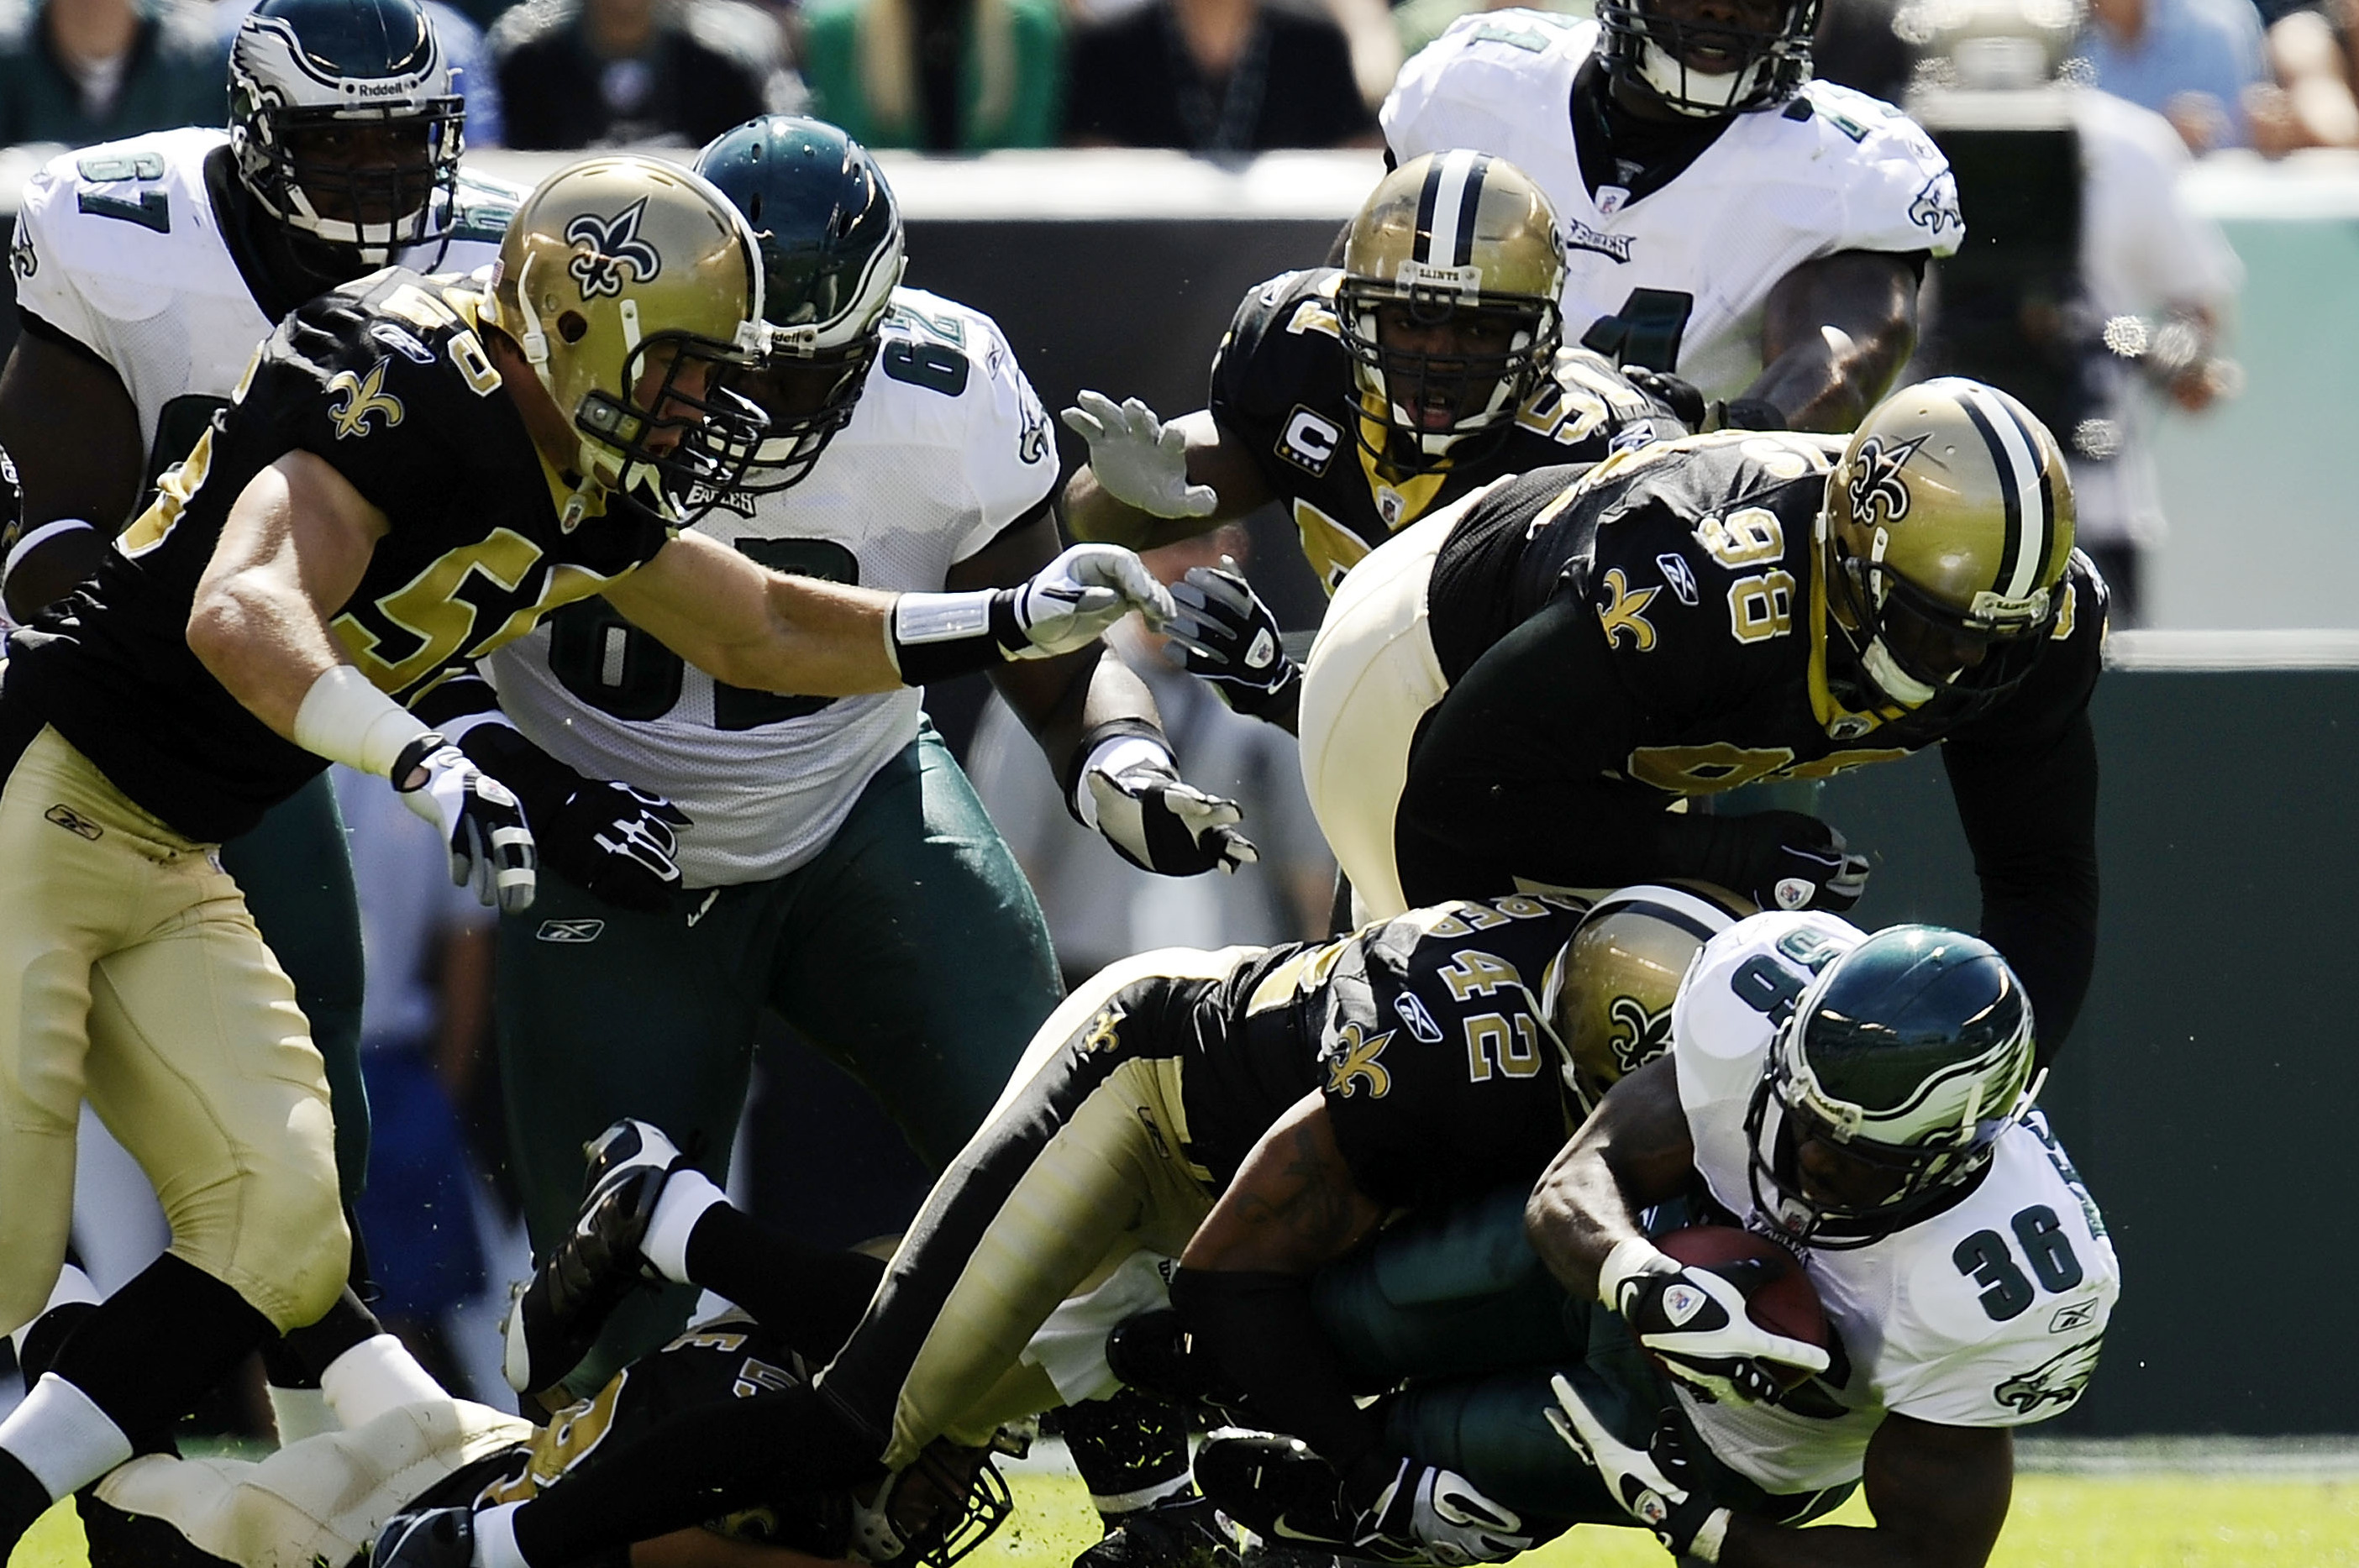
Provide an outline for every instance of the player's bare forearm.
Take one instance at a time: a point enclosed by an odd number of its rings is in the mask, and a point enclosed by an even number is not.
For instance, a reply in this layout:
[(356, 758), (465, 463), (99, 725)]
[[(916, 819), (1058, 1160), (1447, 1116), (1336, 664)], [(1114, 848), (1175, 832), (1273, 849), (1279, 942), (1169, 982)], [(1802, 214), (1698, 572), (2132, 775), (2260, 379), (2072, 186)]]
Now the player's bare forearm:
[(1762, 348), (1765, 369), (1740, 397), (1768, 402), (1779, 410), (1790, 429), (1840, 433), (1850, 431), (1885, 393), (1913, 351), (1917, 334), (1918, 275), (1912, 256), (1854, 250), (1819, 258), (1795, 267), (1773, 287), (1765, 304)]
[(1664, 1056), (1646, 1065), (1616, 1083), (1538, 1181), (1526, 1208), (1526, 1232), (1538, 1254), (1569, 1292), (1581, 1299), (1594, 1298), (1605, 1257), (1619, 1241), (1642, 1235), (1637, 1217), (1641, 1209), (1677, 1195), (1692, 1176), (1693, 1145), (1680, 1100), (1673, 1062)]
[(1359, 1189), (1337, 1145), (1322, 1096), (1313, 1090), (1276, 1122), (1248, 1155), (1182, 1254), (1183, 1267), (1208, 1271), (1271, 1272), (1306, 1275), (1356, 1246), (1383, 1218), (1386, 1207)]
[(19, 471), (27, 523), (33, 527), (62, 517), (90, 521), (102, 539), (111, 538), (129, 518), (145, 469), (136, 409), (117, 373), (96, 355), (30, 332), (20, 334), (0, 375), (0, 445), (10, 453)]
[(1867, 1448), (1864, 1479), (1867, 1500), (1877, 1522), (1874, 1528), (1814, 1526), (1804, 1530), (1776, 1526), (1739, 1516), (1733, 1519), (1717, 1562), (1725, 1568), (1984, 1568), (2004, 1526), (2011, 1497), (2012, 1442), (2008, 1429), (1940, 1426), (1894, 1413), (1886, 1417)]
[(894, 689), (903, 684), (891, 654), (887, 625), (895, 595), (774, 572), (703, 535), (682, 533), (637, 570), (609, 584), (602, 592), (618, 612), (718, 681), (751, 689), (818, 697), (853, 696)]
[(220, 684), (275, 732), (292, 740), (298, 710), (319, 676), (350, 659), (328, 625), (328, 617), (352, 597), (366, 569), (375, 541), (387, 531), (386, 519), (324, 460), (305, 450), (291, 451), (252, 479), (232, 507), (195, 593), (186, 636), (192, 652)]

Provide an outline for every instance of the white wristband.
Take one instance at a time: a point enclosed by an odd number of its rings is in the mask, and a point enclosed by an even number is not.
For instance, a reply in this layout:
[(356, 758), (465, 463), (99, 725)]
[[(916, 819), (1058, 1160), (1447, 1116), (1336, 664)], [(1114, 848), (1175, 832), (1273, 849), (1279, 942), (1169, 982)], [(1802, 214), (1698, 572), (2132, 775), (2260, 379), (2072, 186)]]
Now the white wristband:
[(997, 590), (984, 589), (953, 593), (903, 592), (895, 600), (892, 611), (892, 633), (898, 643), (914, 645), (974, 636), (989, 632), (991, 603)]
[(1646, 1273), (1679, 1271), (1680, 1265), (1644, 1237), (1630, 1237), (1615, 1244), (1600, 1268), (1598, 1299), (1610, 1310), (1620, 1311), (1622, 1286), (1629, 1281)]
[(1105, 740), (1093, 748), (1076, 777), (1073, 805), (1084, 826), (1093, 831), (1098, 827), (1098, 813), (1095, 796), (1088, 786), (1088, 778), (1093, 772), (1112, 777), (1135, 765), (1158, 763), (1176, 772), (1176, 761), (1169, 749), (1150, 738), (1139, 735), (1118, 735)]
[(299, 708), (292, 737), (297, 744), (315, 754), (379, 777), (387, 777), (404, 748), (429, 728), (373, 686), (355, 666), (340, 664), (321, 675), (308, 690)]
[(0, 579), (12, 573), (24, 558), (49, 539), (77, 531), (95, 532), (92, 524), (80, 518), (61, 518), (43, 524), (23, 535), (0, 564)]

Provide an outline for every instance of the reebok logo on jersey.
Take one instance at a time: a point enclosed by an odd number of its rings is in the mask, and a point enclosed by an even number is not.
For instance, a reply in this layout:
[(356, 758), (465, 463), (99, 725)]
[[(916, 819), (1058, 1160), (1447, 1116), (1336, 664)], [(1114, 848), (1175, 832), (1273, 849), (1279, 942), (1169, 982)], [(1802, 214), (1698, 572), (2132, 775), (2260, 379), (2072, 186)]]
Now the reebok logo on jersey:
[(563, 919), (553, 918), (544, 921), (535, 934), (538, 941), (560, 944), (578, 944), (592, 942), (603, 934), (605, 923), (603, 919), (593, 918)]
[(2074, 1331), (2084, 1327), (2093, 1319), (2100, 1303), (2098, 1299), (2093, 1298), (2086, 1301), (2073, 1303), (2059, 1308), (2052, 1316), (2049, 1327), (2050, 1335)]
[(1565, 219), (1562, 225), (1563, 244), (1567, 250), (1584, 250), (1606, 255), (1619, 264), (1630, 262), (1635, 236), (1608, 233), (1593, 229), (1576, 219)]
[(103, 828), (81, 816), (70, 807), (59, 803), (44, 813), (45, 819), (91, 841), (95, 841), (103, 836)]
[(1692, 570), (1683, 557), (1676, 553), (1666, 553), (1656, 557), (1656, 563), (1677, 597), (1684, 605), (1694, 606), (1699, 603), (1699, 592)]
[(397, 324), (379, 320), (369, 327), (368, 335), (396, 351), (413, 362), (422, 365), (434, 364), (434, 354), (407, 330)]
[(1443, 1033), (1421, 1000), (1413, 993), (1404, 991), (1396, 996), (1393, 1005), (1397, 1013), (1416, 1039), (1424, 1044), (1439, 1044), (1443, 1038)]

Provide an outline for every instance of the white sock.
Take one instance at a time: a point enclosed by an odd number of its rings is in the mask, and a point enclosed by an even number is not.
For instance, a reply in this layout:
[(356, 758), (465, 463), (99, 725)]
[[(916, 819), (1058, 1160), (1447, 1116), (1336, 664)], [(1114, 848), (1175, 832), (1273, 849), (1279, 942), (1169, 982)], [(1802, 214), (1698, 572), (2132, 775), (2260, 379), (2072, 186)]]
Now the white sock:
[(318, 1389), (283, 1388), (274, 1384), (265, 1385), (273, 1417), (279, 1446), (283, 1449), (307, 1438), (339, 1430), (341, 1425), (322, 1391)]
[(479, 1512), (473, 1516), (473, 1547), (472, 1561), (474, 1568), (531, 1568), (516, 1543), (512, 1517), (523, 1503), (503, 1504)]
[(416, 1360), (395, 1336), (381, 1333), (343, 1351), (321, 1373), (321, 1385), (328, 1404), (345, 1429), (354, 1429), (398, 1406), (422, 1402), (448, 1402), (451, 1397)]
[(131, 1459), (134, 1448), (118, 1426), (79, 1388), (52, 1373), (45, 1373), (22, 1402), (0, 1424), (0, 1447), (21, 1463), (56, 1501)]
[(685, 1249), (695, 1226), (709, 1207), (727, 1203), (726, 1195), (701, 1173), (685, 1166), (669, 1175), (640, 1247), (642, 1256), (668, 1280), (683, 1284), (694, 1283), (688, 1276)]
[(88, 1275), (77, 1266), (69, 1263), (61, 1266), (58, 1278), (41, 1313), (9, 1334), (12, 1349), (21, 1357), (25, 1338), (42, 1314), (61, 1305), (76, 1303), (97, 1303), (104, 1299)]

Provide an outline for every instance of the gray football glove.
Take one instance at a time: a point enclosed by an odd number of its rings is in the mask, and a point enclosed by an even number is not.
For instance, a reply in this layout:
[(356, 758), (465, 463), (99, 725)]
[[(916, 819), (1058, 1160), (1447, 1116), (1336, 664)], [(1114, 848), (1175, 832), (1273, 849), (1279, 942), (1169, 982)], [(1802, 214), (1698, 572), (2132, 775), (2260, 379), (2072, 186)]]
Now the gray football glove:
[(1147, 871), (1168, 876), (1194, 876), (1219, 867), (1226, 871), (1259, 860), (1256, 847), (1232, 825), (1241, 820), (1242, 810), (1234, 802), (1204, 793), (1183, 782), (1167, 760), (1135, 760), (1111, 773), (1092, 765), (1082, 778), (1095, 808), (1097, 830), (1125, 860)]
[[(1285, 654), (1275, 615), (1234, 569), (1192, 568), (1170, 590), (1179, 613), (1168, 633), (1174, 645), (1184, 651), (1183, 667), (1205, 681), (1232, 710), (1257, 717), (1293, 700), (1301, 680), (1301, 668)], [(1223, 568), (1235, 565), (1224, 557)]]
[(1185, 432), (1164, 425), (1153, 409), (1134, 396), (1118, 405), (1102, 394), (1085, 389), (1077, 395), (1078, 406), (1061, 410), (1060, 420), (1089, 443), (1091, 467), (1100, 486), (1116, 500), (1139, 510), (1162, 517), (1206, 517), (1218, 504), (1217, 492), (1210, 487), (1188, 482)]
[(1086, 646), (1135, 608), (1158, 628), (1169, 623), (1176, 611), (1169, 594), (1132, 551), (1116, 546), (1087, 544), (1067, 549), (1027, 583), (1003, 592), (1013, 627), (998, 640), (1010, 658), (1038, 658), (1061, 654)]
[(1563, 1374), (1550, 1378), (1558, 1408), (1544, 1412), (1552, 1428), (1580, 1459), (1596, 1468), (1618, 1503), (1676, 1556), (1709, 1563), (1717, 1563), (1731, 1519), (1731, 1511), (1671, 1479), (1651, 1452), (1625, 1444), (1593, 1412)]
[(1485, 1497), (1460, 1474), (1404, 1458), (1392, 1482), (1380, 1493), (1364, 1524), (1371, 1541), (1412, 1543), (1419, 1561), (1457, 1567), (1469, 1563), (1504, 1562), (1532, 1547), (1533, 1541), (1515, 1511)]
[(482, 903), (513, 914), (529, 908), (536, 892), (536, 848), (522, 806), (513, 794), (439, 734), (429, 732), (408, 743), (389, 773), (395, 788), (412, 810), (440, 831), (448, 847), (453, 884), (472, 888)]

